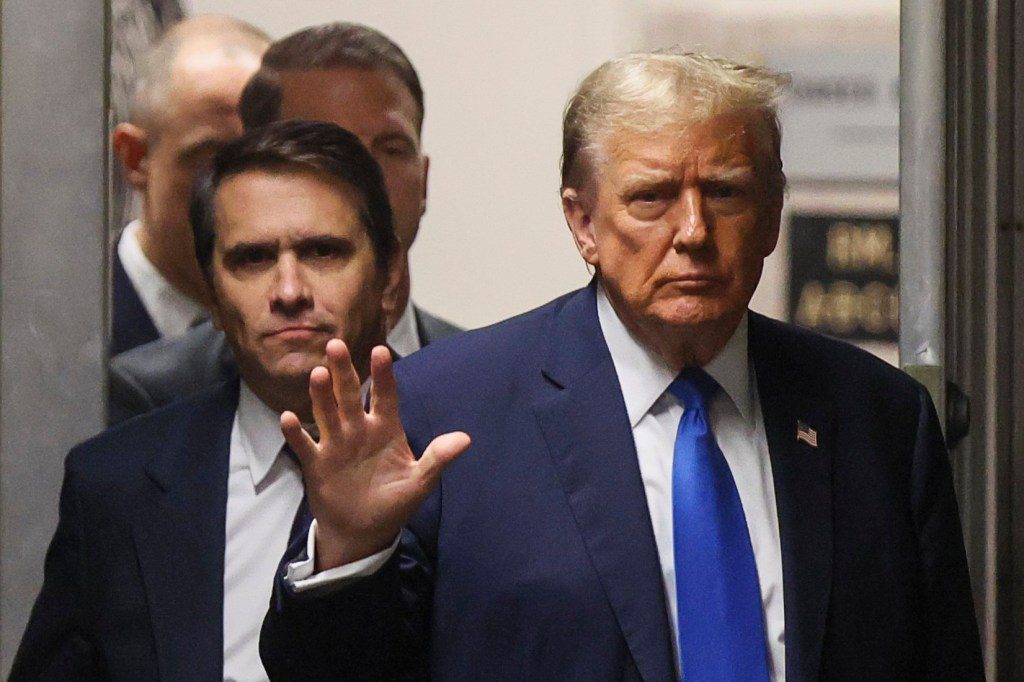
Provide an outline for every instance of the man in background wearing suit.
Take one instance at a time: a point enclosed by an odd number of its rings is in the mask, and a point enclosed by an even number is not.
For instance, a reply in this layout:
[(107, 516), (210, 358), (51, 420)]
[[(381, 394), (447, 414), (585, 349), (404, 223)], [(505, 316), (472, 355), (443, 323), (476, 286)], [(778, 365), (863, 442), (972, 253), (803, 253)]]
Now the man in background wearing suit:
[(210, 286), (213, 315), (237, 357), (241, 380), (235, 379), (113, 429), (75, 448), (67, 458), (58, 527), (46, 558), (44, 583), (16, 658), (10, 680), (266, 680), (258, 654), (258, 635), (278, 563), (296, 523), (306, 518), (301, 471), (284, 444), (279, 425), (281, 411), (294, 410), (307, 422), (313, 421), (308, 385), (310, 369), (323, 362), (327, 339), (345, 337), (360, 372), (367, 374), (371, 346), (384, 342), (387, 316), (394, 312), (402, 266), (384, 182), (377, 164), (354, 135), (328, 123), (284, 122), (255, 131), (221, 150), (191, 209), (197, 256)]
[(124, 227), (114, 254), (112, 281), (113, 314), (110, 356), (161, 338), (178, 336), (206, 317), (209, 294), (193, 252), (187, 213), (189, 194), (195, 174), (205, 166), (218, 148), (241, 135), (242, 127), (236, 106), (243, 87), (255, 71), (270, 38), (254, 27), (230, 17), (202, 16), (175, 24), (154, 46), (146, 58), (132, 93), (129, 121), (117, 124), (112, 135), (112, 148), (130, 185), (142, 196), (141, 218)]
[(373, 409), (363, 413), (359, 382), (338, 340), (328, 343), (328, 364), (310, 373), (320, 442), (308, 438), (295, 415), (284, 414), (281, 428), (302, 462), (314, 525), (288, 553), (261, 636), (261, 654), (272, 679), (408, 679), (653, 680), (982, 679), (982, 662), (949, 463), (934, 408), (924, 388), (897, 370), (853, 347), (757, 315), (746, 308), (778, 236), (785, 183), (775, 102), (783, 81), (772, 72), (699, 55), (666, 50), (610, 60), (586, 78), (568, 104), (564, 118), (562, 184), (563, 210), (580, 255), (596, 272), (592, 285), (511, 320), (437, 344), (391, 368), (386, 349), (373, 350)]
[[(332, 23), (305, 29), (272, 44), (264, 56), (261, 67), (245, 89), (240, 106), (242, 119), (247, 130), (278, 120), (301, 119), (329, 121), (355, 133), (382, 167), (390, 198), (396, 232), (403, 247), (403, 271), (397, 311), (390, 328), (388, 343), (402, 357), (428, 344), (457, 332), (458, 328), (411, 303), (407, 252), (415, 240), (426, 205), (428, 158), (422, 153), (423, 92), (415, 69), (400, 48), (383, 34), (367, 26), (345, 23)], [(234, 370), (221, 336), (210, 324), (201, 325), (181, 338), (159, 342), (116, 359), (111, 366), (111, 423), (141, 413), (229, 376)]]

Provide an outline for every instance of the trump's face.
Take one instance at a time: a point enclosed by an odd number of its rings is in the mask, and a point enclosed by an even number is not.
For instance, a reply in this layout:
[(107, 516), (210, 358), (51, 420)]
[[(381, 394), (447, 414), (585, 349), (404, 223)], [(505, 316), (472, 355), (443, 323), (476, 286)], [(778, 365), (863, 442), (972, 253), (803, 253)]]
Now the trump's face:
[(563, 193), (563, 205), (581, 256), (596, 269), (615, 309), (626, 325), (643, 339), (676, 331), (702, 333), (732, 332), (742, 316), (760, 278), (764, 258), (774, 250), (778, 235), (780, 208), (767, 199), (766, 185), (756, 166), (756, 128), (739, 115), (720, 115), (707, 121), (647, 134), (630, 131), (612, 132), (595, 160), (592, 179), (578, 194), (572, 189)]

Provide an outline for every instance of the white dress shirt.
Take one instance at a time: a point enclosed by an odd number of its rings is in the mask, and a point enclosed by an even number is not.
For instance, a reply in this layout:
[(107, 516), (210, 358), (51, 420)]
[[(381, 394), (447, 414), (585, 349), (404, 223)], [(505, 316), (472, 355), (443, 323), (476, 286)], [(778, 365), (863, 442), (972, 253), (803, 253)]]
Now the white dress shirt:
[(161, 337), (176, 336), (210, 316), (204, 307), (175, 288), (144, 254), (138, 240), (139, 221), (135, 220), (125, 227), (118, 242), (118, 256), (126, 273), (150, 318)]
[(296, 463), (281, 451), (285, 441), (279, 426), (279, 415), (255, 396), (243, 381), (230, 440), (225, 553), (223, 619), (224, 629), (224, 680), (235, 682), (264, 681), (268, 679), (258, 653), (259, 634), (271, 595), (278, 564), (287, 546), (292, 525), (303, 495), (301, 471)]
[[(722, 386), (709, 405), (710, 426), (735, 480), (750, 535), (760, 587), (772, 678), (785, 680), (784, 613), (781, 550), (772, 471), (754, 374), (748, 360), (746, 315), (720, 354), (702, 368)], [(624, 327), (600, 286), (597, 297), (598, 318), (616, 370), (630, 422), (659, 556), (677, 661), (678, 657), (678, 635), (673, 526), (672, 471), (675, 439), (684, 408), (667, 390), (678, 373), (639, 341)]]
[(406, 357), (417, 351), (423, 346), (417, 328), (413, 302), (409, 300), (402, 314), (393, 328), (387, 335), (387, 342), (391, 349), (400, 357)]
[[(785, 631), (781, 547), (772, 471), (754, 374), (748, 359), (746, 314), (732, 337), (717, 357), (703, 367), (723, 388), (709, 404), (710, 425), (735, 480), (750, 535), (759, 581), (772, 680), (785, 680)], [(685, 408), (667, 390), (678, 373), (640, 342), (624, 326), (599, 286), (597, 304), (599, 322), (613, 361), (627, 409), (656, 542), (666, 596), (675, 659), (678, 665), (678, 626), (675, 577), (672, 488), (672, 470), (676, 432)], [(357, 562), (314, 574), (315, 520), (307, 539), (307, 559), (289, 564), (286, 578), (297, 593), (323, 585), (342, 586), (346, 581), (370, 575), (381, 568), (397, 548), (398, 538), (388, 549)]]

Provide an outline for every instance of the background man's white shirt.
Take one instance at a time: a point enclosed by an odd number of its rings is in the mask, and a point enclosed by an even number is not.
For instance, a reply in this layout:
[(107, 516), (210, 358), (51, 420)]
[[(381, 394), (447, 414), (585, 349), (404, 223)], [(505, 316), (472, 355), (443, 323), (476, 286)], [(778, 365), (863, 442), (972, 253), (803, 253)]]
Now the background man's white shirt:
[(137, 234), (141, 224), (137, 220), (128, 224), (124, 229), (118, 242), (118, 256), (130, 281), (161, 337), (175, 336), (183, 333), (199, 322), (207, 318), (209, 314), (204, 307), (175, 288), (149, 260), (141, 249)]

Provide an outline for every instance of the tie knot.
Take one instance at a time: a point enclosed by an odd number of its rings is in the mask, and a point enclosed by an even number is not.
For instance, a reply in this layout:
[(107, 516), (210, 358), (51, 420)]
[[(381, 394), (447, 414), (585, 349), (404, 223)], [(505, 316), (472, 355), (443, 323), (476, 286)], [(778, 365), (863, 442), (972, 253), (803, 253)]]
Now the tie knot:
[(681, 402), (686, 409), (695, 409), (707, 412), (708, 404), (720, 388), (716, 380), (699, 367), (689, 367), (684, 369), (670, 385), (668, 390)]

